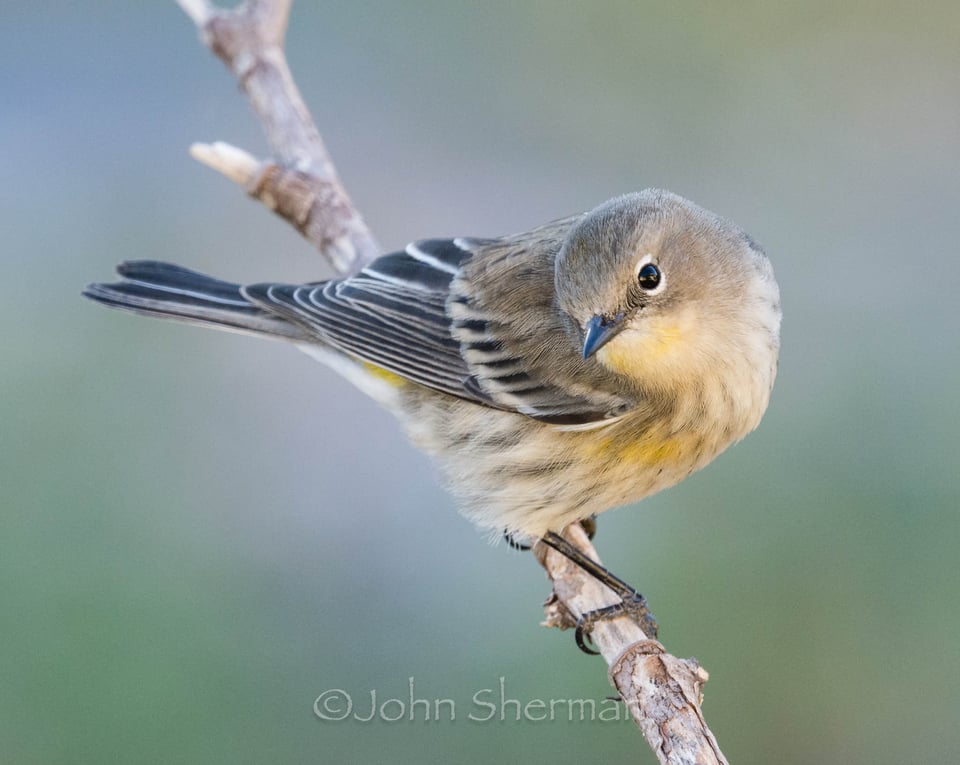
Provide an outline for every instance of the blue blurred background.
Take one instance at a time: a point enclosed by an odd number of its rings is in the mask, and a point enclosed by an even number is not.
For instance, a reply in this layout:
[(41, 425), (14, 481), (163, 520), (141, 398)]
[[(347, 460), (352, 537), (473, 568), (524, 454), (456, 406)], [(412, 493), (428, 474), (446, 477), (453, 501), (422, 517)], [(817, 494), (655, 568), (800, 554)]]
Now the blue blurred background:
[[(571, 636), (538, 627), (548, 583), (529, 555), (490, 545), (455, 512), (429, 461), (408, 446), (393, 420), (327, 370), (286, 346), (116, 314), (80, 299), (79, 290), (127, 258), (163, 258), (240, 281), (316, 279), (328, 274), (316, 254), (291, 230), (186, 154), (191, 141), (225, 139), (263, 156), (267, 149), (238, 89), (174, 3), (60, 2), (0, 5), (0, 147), (3, 292), (0, 341), (0, 759), (10, 763), (451, 761), (654, 762), (629, 722), (514, 720), (479, 722), (472, 696), (485, 688), (518, 700), (601, 699), (611, 692), (601, 662), (578, 654)], [(697, 656), (711, 673), (704, 711), (732, 763), (947, 763), (960, 747), (958, 392), (960, 388), (960, 53), (957, 3), (582, 3), (301, 2), (294, 7), (288, 43), (291, 65), (350, 192), (385, 248), (433, 235), (493, 235), (517, 231), (643, 186), (665, 186), (737, 221), (767, 248), (779, 276), (785, 313), (780, 379), (761, 430), (684, 484), (635, 508), (603, 515), (597, 542), (609, 565), (648, 595), (673, 653)], [(428, 721), (321, 721), (312, 709), (319, 694), (338, 687), (353, 696), (358, 717), (369, 714), (370, 697), (408, 699), (411, 676), (417, 697), (454, 700), (457, 720)]]

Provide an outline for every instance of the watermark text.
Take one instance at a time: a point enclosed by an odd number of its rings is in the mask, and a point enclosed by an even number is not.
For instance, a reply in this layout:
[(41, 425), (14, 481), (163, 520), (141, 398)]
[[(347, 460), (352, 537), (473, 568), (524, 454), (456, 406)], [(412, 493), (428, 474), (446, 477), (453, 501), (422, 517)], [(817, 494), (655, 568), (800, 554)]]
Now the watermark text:
[(313, 712), (318, 719), (327, 722), (351, 721), (364, 723), (437, 722), (453, 722), (462, 718), (475, 723), (540, 722), (613, 722), (631, 720), (630, 712), (624, 703), (613, 698), (590, 699), (576, 698), (519, 698), (508, 692), (505, 677), (500, 677), (495, 687), (478, 689), (468, 697), (458, 699), (417, 693), (415, 677), (408, 677), (406, 692), (387, 694), (374, 689), (353, 693), (341, 688), (332, 688), (322, 691), (313, 702)]

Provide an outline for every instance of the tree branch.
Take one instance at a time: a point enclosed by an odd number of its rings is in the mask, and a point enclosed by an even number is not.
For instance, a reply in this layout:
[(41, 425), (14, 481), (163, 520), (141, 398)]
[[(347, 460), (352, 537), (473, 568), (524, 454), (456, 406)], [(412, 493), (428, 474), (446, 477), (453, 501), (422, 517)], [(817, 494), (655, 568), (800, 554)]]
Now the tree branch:
[[(320, 136), (293, 81), (282, 48), (292, 0), (248, 0), (232, 10), (217, 9), (206, 0), (176, 0), (199, 28), (204, 43), (227, 65), (245, 91), (278, 161), (262, 162), (241, 149), (222, 143), (192, 145), (191, 154), (199, 161), (219, 171), (294, 226), (329, 260), (339, 275), (356, 272), (379, 254), (377, 244), (344, 190)], [(702, 688), (709, 675), (693, 659), (681, 660), (667, 653), (661, 643), (651, 639), (627, 616), (597, 623), (591, 637), (609, 667), (609, 677), (661, 763), (675, 765), (727, 763), (701, 713)], [(563, 556), (539, 543), (534, 550), (554, 586), (547, 604), (545, 626), (572, 627), (581, 615), (618, 601), (617, 596)], [(565, 537), (599, 563), (598, 553), (577, 523), (564, 531)]]
[(195, 145), (192, 155), (243, 186), (247, 192), (293, 225), (328, 260), (338, 274), (354, 273), (379, 255), (379, 247), (346, 192), (290, 72), (283, 49), (285, 32), (292, 0), (255, 0), (229, 10), (218, 9), (206, 0), (176, 0), (195, 23), (205, 44), (226, 64), (246, 94), (268, 140), (277, 162), (259, 162), (248, 154), (227, 144)]
[[(608, 676), (661, 763), (673, 765), (721, 765), (727, 763), (701, 713), (702, 689), (709, 676), (695, 659), (682, 660), (668, 654), (662, 644), (648, 637), (628, 615), (596, 623), (590, 637), (609, 666)], [(618, 602), (619, 597), (561, 554), (539, 542), (533, 550), (553, 583), (553, 591), (545, 606), (545, 625), (564, 629), (575, 627), (578, 619), (585, 613)], [(586, 533), (578, 523), (564, 529), (563, 536), (598, 563), (602, 562)]]

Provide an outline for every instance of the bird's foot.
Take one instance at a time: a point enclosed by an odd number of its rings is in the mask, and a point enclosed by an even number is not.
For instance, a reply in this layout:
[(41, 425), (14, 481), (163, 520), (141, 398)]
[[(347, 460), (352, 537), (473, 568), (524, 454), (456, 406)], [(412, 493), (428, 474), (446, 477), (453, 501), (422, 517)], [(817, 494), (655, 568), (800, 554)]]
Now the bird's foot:
[(584, 652), (591, 655), (598, 655), (600, 652), (591, 647), (592, 643), (591, 633), (598, 622), (607, 621), (624, 616), (630, 616), (649, 639), (657, 639), (658, 625), (654, 616), (649, 610), (646, 599), (634, 590), (631, 594), (625, 595), (620, 602), (587, 612), (580, 617), (577, 623), (575, 634), (575, 639), (578, 647)]

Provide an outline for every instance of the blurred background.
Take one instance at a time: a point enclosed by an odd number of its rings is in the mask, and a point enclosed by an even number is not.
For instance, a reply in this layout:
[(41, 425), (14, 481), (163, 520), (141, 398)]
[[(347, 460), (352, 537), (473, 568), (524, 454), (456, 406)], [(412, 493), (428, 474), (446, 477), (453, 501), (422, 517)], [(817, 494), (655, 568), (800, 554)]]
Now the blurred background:
[[(611, 693), (602, 662), (579, 654), (570, 635), (538, 627), (548, 582), (529, 555), (492, 545), (457, 515), (430, 462), (407, 444), (394, 421), (326, 369), (286, 346), (109, 312), (80, 298), (81, 288), (129, 258), (164, 258), (237, 281), (318, 279), (328, 274), (318, 256), (288, 227), (186, 154), (191, 141), (227, 140), (263, 156), (265, 143), (236, 86), (174, 3), (62, 2), (0, 5), (0, 147), (3, 297), (0, 310), (0, 759), (9, 763), (455, 761), (654, 762), (629, 722), (516, 719), (514, 706), (480, 722), (500, 693), (517, 700), (602, 699)], [(386, 249), (419, 237), (512, 233), (642, 187), (664, 186), (736, 221), (766, 247), (779, 277), (785, 314), (780, 378), (760, 430), (687, 482), (636, 507), (602, 516), (597, 543), (609, 566), (648, 595), (672, 653), (697, 656), (711, 674), (703, 710), (732, 763), (884, 763), (952, 761), (960, 745), (960, 570), (960, 406), (960, 214), (960, 7), (955, 3), (591, 3), (301, 2), (294, 5), (288, 43), (291, 66), (351, 194)], [(389, 721), (409, 699), (409, 677), (417, 698), (453, 700), (457, 718)], [(318, 720), (313, 700), (334, 688), (352, 696), (355, 709), (346, 721)], [(386, 706), (369, 722), (371, 689)]]

